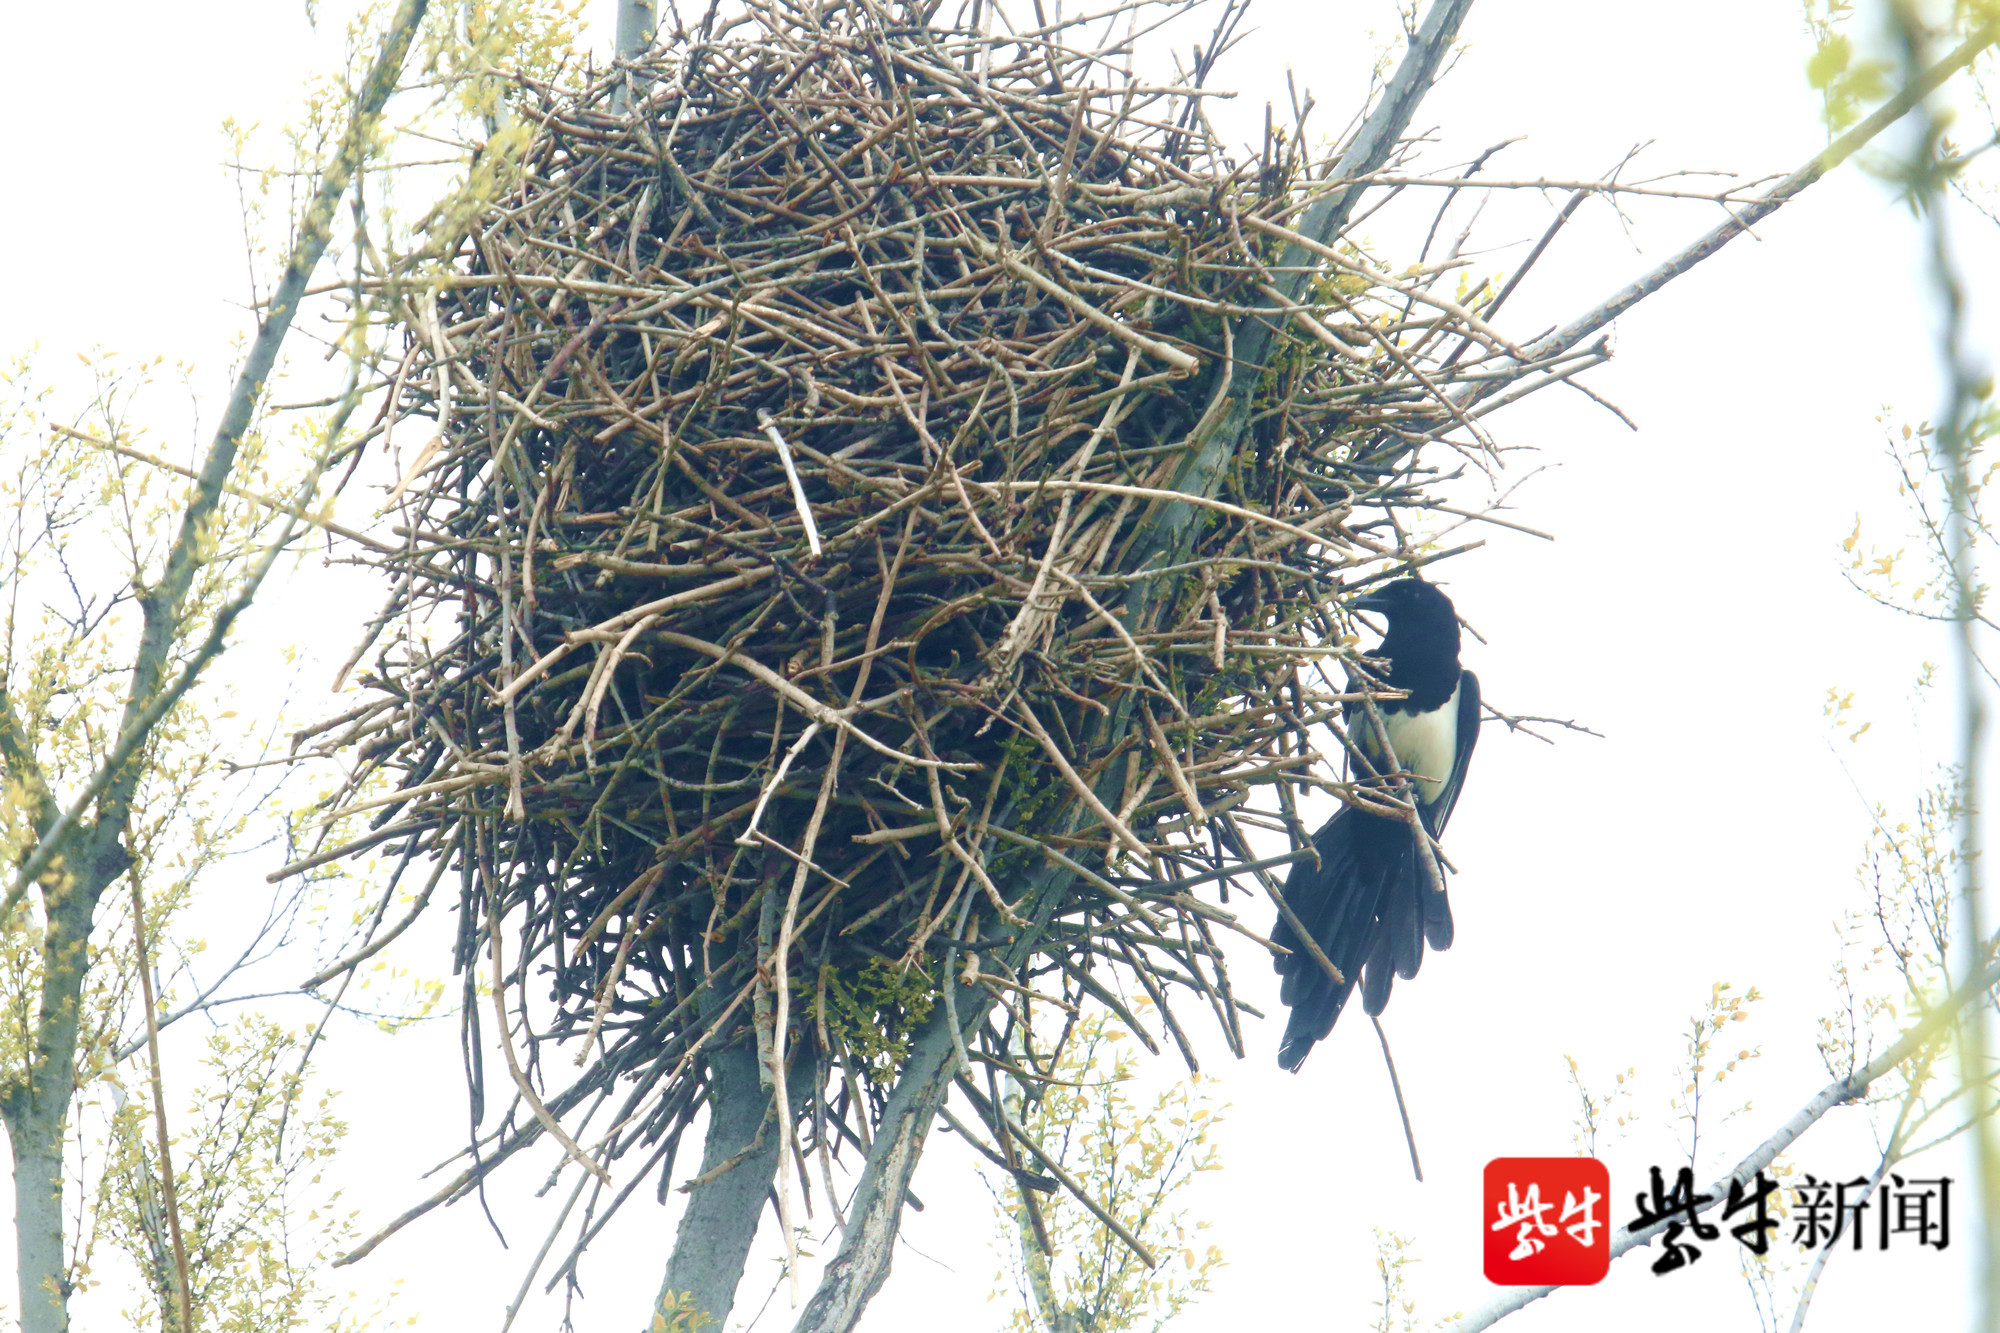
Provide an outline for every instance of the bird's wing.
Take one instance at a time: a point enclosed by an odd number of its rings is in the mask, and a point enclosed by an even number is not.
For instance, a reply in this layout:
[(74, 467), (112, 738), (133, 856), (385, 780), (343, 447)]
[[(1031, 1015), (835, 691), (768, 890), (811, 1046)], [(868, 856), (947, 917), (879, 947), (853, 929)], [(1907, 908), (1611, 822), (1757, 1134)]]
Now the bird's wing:
[(1474, 673), (1470, 669), (1462, 670), (1457, 694), (1458, 708), (1455, 729), (1455, 754), (1450, 774), (1434, 799), (1423, 806), (1425, 826), (1434, 838), (1442, 835), (1459, 795), (1480, 730), (1480, 699), (1478, 682)]

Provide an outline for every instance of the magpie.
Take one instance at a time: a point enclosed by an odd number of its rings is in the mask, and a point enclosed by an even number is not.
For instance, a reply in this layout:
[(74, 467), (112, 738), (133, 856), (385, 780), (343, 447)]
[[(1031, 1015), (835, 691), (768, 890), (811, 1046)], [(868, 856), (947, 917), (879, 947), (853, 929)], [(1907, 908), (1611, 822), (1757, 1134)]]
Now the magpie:
[[(1378, 1016), (1386, 1006), (1394, 977), (1415, 977), (1426, 945), (1441, 952), (1452, 944), (1453, 925), (1446, 893), (1433, 887), (1409, 822), (1344, 805), (1313, 838), (1318, 858), (1294, 863), (1283, 890), (1286, 906), (1345, 979), (1337, 985), (1305, 947), (1290, 919), (1282, 914), (1271, 939), (1291, 952), (1277, 959), (1281, 1000), (1291, 1011), (1277, 1060), (1295, 1073), (1318, 1040), (1328, 1035), (1358, 981), (1366, 1013)], [(1460, 634), (1455, 608), (1444, 592), (1416, 578), (1403, 578), (1352, 601), (1351, 608), (1383, 613), (1388, 631), (1373, 656), (1390, 664), (1382, 683), (1406, 697), (1375, 701), (1393, 761), (1364, 705), (1349, 702), (1345, 709), (1346, 731), (1375, 775), (1386, 778), (1398, 763), (1409, 776), (1407, 791), (1430, 838), (1441, 836), (1457, 800), (1479, 732), (1480, 704), (1477, 677), (1459, 664)]]

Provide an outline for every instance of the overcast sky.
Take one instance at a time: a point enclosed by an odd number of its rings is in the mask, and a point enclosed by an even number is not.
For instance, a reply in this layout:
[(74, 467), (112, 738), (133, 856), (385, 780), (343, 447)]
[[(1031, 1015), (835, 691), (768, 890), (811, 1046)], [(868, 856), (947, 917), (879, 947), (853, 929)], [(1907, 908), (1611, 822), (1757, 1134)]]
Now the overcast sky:
[[(1685, 1026), (1719, 980), (1769, 996), (1736, 1031), (1765, 1054), (1722, 1090), (1754, 1102), (1730, 1124), (1705, 1127), (1701, 1176), (1713, 1178), (1826, 1083), (1813, 1046), (1841, 912), (1860, 905), (1854, 874), (1876, 802), (1902, 813), (1951, 747), (1940, 719), (1909, 696), (1922, 662), (1944, 658), (1943, 636), (1872, 606), (1842, 581), (1840, 544), (1861, 514), (1887, 542), (1904, 526), (1877, 416), (1927, 418), (1940, 400), (1914, 224), (1881, 186), (1849, 166), (1618, 323), (1615, 359), (1588, 382), (1633, 417), (1637, 433), (1578, 394), (1552, 389), (1493, 419), (1523, 486), (1514, 516), (1557, 541), (1486, 529), (1487, 546), (1438, 572), (1480, 638), (1465, 653), (1497, 708), (1575, 718), (1605, 735), (1541, 743), (1488, 727), (1450, 834), (1457, 943), (1397, 991), (1386, 1016), (1428, 1176), (1413, 1183), (1373, 1033), (1352, 1014), (1296, 1077), (1277, 1071), (1269, 1023), (1240, 1065), (1209, 1041), (1211, 1090), (1232, 1105), (1219, 1138), (1225, 1170), (1205, 1178), (1193, 1201), (1229, 1264), (1176, 1330), (1364, 1327), (1377, 1291), (1372, 1226), (1412, 1236), (1423, 1324), (1494, 1295), (1480, 1273), (1479, 1172), (1489, 1157), (1570, 1153), (1575, 1104), (1564, 1056), (1597, 1080), (1636, 1065), (1638, 1130), (1605, 1148), (1621, 1223), (1647, 1166), (1677, 1159), (1669, 1102)], [(11, 14), (0, 54), (0, 118), (15, 126), (0, 249), (8, 258), (0, 356), (38, 348), (50, 365), (95, 345), (189, 360), (211, 396), (225, 390), (245, 283), (232, 184), (221, 170), (221, 118), (281, 120), (314, 56), (299, 4), (111, 4)], [(1795, 0), (1692, 0), (1666, 8), (1573, 0), (1479, 0), (1461, 62), (1421, 113), (1438, 165), (1519, 136), (1488, 170), (1508, 177), (1596, 178), (1641, 142), (1649, 168), (1789, 172), (1825, 142), (1801, 67), (1810, 50)], [(391, 1039), (340, 1028), (325, 1068), (355, 1126), (342, 1170), (366, 1230), (436, 1187), (416, 1177), (458, 1143), (463, 1115), (450, 1022)], [(513, 1248), (498, 1248), (474, 1204), (426, 1219), (349, 1273), (368, 1298), (401, 1281), (397, 1309), (433, 1327), (493, 1330), (539, 1237), (543, 1164), (501, 1180), (490, 1200)], [(897, 1266), (864, 1328), (998, 1327), (990, 1200), (955, 1144), (938, 1139), (923, 1165)], [(1336, 131), (1361, 97), (1387, 1), (1259, 0), (1255, 31), (1211, 82), (1244, 91), (1216, 114), (1226, 131), (1248, 141), (1289, 65)], [(1522, 336), (1584, 310), (1717, 220), (1702, 203), (1633, 205), (1628, 226), (1592, 202), (1509, 306), (1507, 328)], [(1633, 1255), (1600, 1288), (1563, 1292), (1509, 1322), (1520, 1329), (1758, 1327), (1725, 1239), (1693, 1270), (1658, 1279)], [(1960, 1325), (1972, 1240), (1969, 1210), (1949, 1252), (1841, 1253), (1830, 1266), (1810, 1323), (1823, 1331)], [(585, 1329), (635, 1329), (657, 1285), (675, 1214), (640, 1203), (586, 1264)], [(324, 609), (359, 594), (307, 567), (243, 638), (248, 650), (303, 636), (339, 660), (351, 633)], [(1802, 1171), (1845, 1179), (1875, 1166), (1858, 1112), (1837, 1112), (1789, 1155)], [(1526, 193), (1493, 202), (1474, 233), (1502, 270), (1562, 202)], [(1992, 224), (1962, 215), (1956, 231), (1988, 347), (2000, 254)], [(1828, 689), (1853, 690), (1873, 729), (1857, 744), (1835, 736), (1821, 713)], [(1245, 953), (1238, 984), (1262, 1006), (1276, 998), (1265, 963)], [(1386, 217), (1366, 234), (1382, 255), (1407, 254), (1406, 223)], [(754, 1258), (738, 1312), (755, 1311), (777, 1270)], [(1966, 1163), (1947, 1150), (1920, 1173), (1971, 1181)], [(84, 1302), (84, 1326), (113, 1324), (111, 1309)], [(760, 1328), (790, 1324), (782, 1290)], [(532, 1306), (518, 1327), (552, 1327), (549, 1310)]]

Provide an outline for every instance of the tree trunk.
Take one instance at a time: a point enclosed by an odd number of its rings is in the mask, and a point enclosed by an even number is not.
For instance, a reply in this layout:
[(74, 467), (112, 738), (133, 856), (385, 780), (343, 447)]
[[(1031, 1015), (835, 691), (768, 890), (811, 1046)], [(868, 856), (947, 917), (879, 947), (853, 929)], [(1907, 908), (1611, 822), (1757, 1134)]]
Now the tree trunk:
[[(767, 1200), (779, 1169), (779, 1136), (751, 1035), (745, 1030), (734, 1043), (710, 1056), (709, 1120), (701, 1166), (681, 1221), (655, 1310), (670, 1322), (677, 1307), (703, 1312), (719, 1325), (727, 1320)], [(787, 1079), (794, 1116), (815, 1084), (818, 1064), (809, 1049), (796, 1057)]]
[[(651, 48), (657, 25), (657, 0), (618, 0), (615, 46), (615, 55), (622, 60), (633, 60), (644, 55)], [(612, 96), (612, 109), (620, 115), (631, 110), (631, 80), (638, 78), (637, 73), (628, 73), (627, 81), (614, 88)]]
[(22, 1333), (64, 1333), (69, 1327), (67, 1300), (70, 1292), (63, 1251), (63, 1124), (59, 1114), (51, 1124), (36, 1114), (7, 1117), (16, 1199), (17, 1255)]
[(616, 53), (619, 57), (630, 59), (644, 54), (651, 44), (656, 30), (657, 10), (655, 0), (618, 0), (616, 38)]
[(32, 1048), (17, 1082), (0, 1095), (0, 1115), (7, 1127), (16, 1192), (18, 1282), (22, 1333), (61, 1333), (68, 1328), (67, 1299), (70, 1291), (63, 1245), (63, 1152), (67, 1114), (74, 1088), (76, 1048), (94, 910), (103, 891), (130, 863), (115, 834), (100, 828), (78, 829), (73, 844), (79, 851), (74, 866), (60, 863), (43, 877), (45, 928), (41, 949), (42, 980)]

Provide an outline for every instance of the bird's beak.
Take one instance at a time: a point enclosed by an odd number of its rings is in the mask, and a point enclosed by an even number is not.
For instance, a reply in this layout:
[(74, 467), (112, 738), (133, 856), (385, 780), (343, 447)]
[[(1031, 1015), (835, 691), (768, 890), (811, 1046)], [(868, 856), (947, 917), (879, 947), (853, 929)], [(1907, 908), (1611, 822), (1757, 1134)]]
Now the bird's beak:
[(1380, 592), (1365, 595), (1347, 603), (1350, 610), (1370, 611), (1382, 613), (1386, 613), (1390, 608), (1387, 600)]

